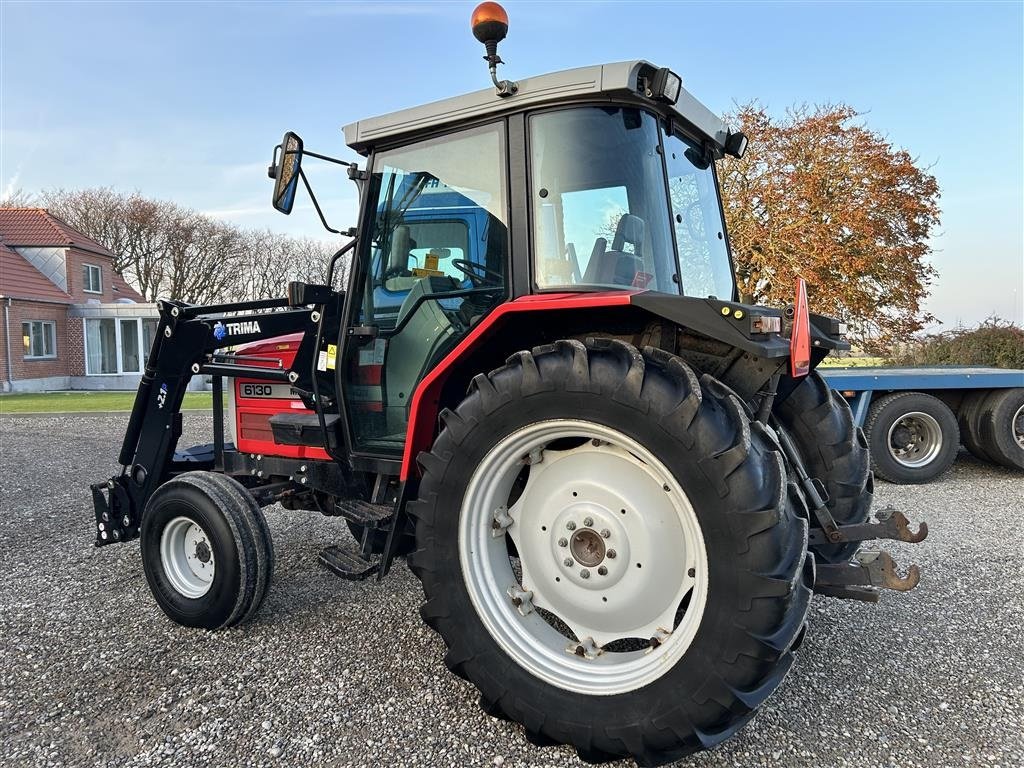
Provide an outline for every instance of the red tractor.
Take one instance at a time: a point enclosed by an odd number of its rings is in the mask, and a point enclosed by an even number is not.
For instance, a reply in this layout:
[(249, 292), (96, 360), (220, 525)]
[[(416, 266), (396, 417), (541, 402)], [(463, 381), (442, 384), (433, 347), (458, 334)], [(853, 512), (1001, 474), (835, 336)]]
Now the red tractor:
[[(880, 588), (911, 589), (919, 580), (916, 566), (902, 578), (885, 552), (857, 552), (861, 540), (921, 540), (902, 514), (886, 509), (871, 520), (872, 484), (867, 447), (844, 399), (834, 395), (814, 369), (833, 350), (847, 349), (842, 322), (810, 313), (802, 281), (787, 308), (740, 304), (716, 177), (716, 160), (742, 154), (747, 143), (684, 89), (679, 75), (641, 60), (594, 66), (511, 82), (495, 75), (507, 20), (501, 7), (485, 2), (474, 15), (474, 33), (485, 45), (494, 88), (347, 125), (346, 143), (368, 160), (347, 170), (360, 189), (361, 214), (350, 241), (332, 258), (327, 284), (290, 283), (284, 299), (208, 306), (161, 300), (160, 324), (121, 450), (122, 473), (93, 486), (98, 546), (140, 538), (144, 570), (158, 605), (179, 624), (210, 629), (232, 626), (255, 615), (270, 583), (274, 552), (261, 507), (276, 503), (344, 519), (356, 540), (325, 549), (321, 562), (345, 579), (383, 578), (397, 555), (406, 555), (426, 594), (421, 616), (446, 641), (446, 666), (478, 687), (486, 712), (520, 722), (531, 743), (572, 745), (589, 762), (628, 756), (645, 765), (660, 764), (725, 740), (749, 720), (789, 670), (804, 633), (812, 592), (877, 601)], [(214, 444), (178, 450), (182, 398), (192, 375), (213, 377)], [(289, 213), (308, 158), (340, 162), (309, 151), (289, 132), (274, 153), (274, 207)], [(345, 258), (351, 266), (345, 286), (336, 281)]]

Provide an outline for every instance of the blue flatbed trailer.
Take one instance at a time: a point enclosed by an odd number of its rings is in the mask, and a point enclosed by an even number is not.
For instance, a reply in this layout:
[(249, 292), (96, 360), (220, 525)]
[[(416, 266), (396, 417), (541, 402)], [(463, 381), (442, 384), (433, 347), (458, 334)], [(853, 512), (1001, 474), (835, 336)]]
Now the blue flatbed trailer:
[(982, 460), (1018, 469), (1024, 469), (1024, 371), (983, 367), (938, 366), (934, 367), (822, 367), (818, 370), (828, 384), (850, 402), (856, 424), (865, 430), (876, 474), (893, 482), (910, 483), (927, 482), (942, 473), (953, 463), (961, 443)]

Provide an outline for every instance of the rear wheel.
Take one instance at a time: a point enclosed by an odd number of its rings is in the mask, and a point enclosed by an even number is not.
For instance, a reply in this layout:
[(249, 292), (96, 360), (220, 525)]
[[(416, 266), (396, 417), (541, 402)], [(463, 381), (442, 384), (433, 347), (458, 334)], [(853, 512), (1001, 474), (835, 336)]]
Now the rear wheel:
[(868, 438), (875, 474), (889, 481), (900, 484), (917, 484), (929, 482), (949, 469), (959, 451), (960, 437), (956, 418), (950, 408), (937, 398), (920, 392), (898, 392), (880, 398), (870, 407), (865, 430)]
[(534, 744), (568, 743), (590, 762), (629, 756), (646, 765), (662, 764), (724, 740), (744, 724), (785, 675), (808, 608), (814, 565), (806, 550), (806, 523), (791, 507), (782, 458), (770, 433), (748, 420), (739, 399), (710, 376), (699, 381), (682, 360), (655, 349), (641, 353), (625, 343), (564, 341), (513, 356), (505, 367), (477, 379), (456, 411), (441, 414), (445, 426), (430, 452), (419, 457), (423, 472), (419, 500), (409, 507), (417, 525), (417, 549), (410, 563), (427, 593), (422, 616), (446, 640), (446, 665), (478, 686), (485, 712), (519, 721)]
[(153, 494), (144, 511), (141, 530), (141, 554), (146, 577), (157, 604), (174, 621), (185, 626), (220, 629), (247, 621), (255, 614), (266, 594), (273, 566), (273, 546), (265, 519), (253, 497), (236, 481), (221, 474), (209, 472), (189, 472), (168, 481)]
[[(817, 372), (811, 372), (775, 410), (775, 415), (796, 444), (808, 474), (822, 482), (828, 494), (827, 507), (834, 520), (841, 525), (859, 524), (868, 519), (872, 503), (874, 486), (867, 441), (862, 430), (855, 425), (850, 407), (846, 400), (832, 389)], [(824, 562), (837, 563), (849, 560), (859, 546), (859, 542), (819, 545), (811, 549), (817, 557)], [(812, 516), (812, 525), (817, 525), (817, 520)]]
[(1011, 468), (1024, 469), (1024, 388), (994, 390), (980, 408), (978, 419), (980, 443), (995, 462)]

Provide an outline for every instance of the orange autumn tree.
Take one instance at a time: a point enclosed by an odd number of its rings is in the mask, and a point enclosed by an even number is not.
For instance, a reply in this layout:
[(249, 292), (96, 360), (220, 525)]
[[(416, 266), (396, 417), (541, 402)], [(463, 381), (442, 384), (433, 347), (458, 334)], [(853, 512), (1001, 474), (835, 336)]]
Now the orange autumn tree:
[(904, 339), (934, 319), (921, 306), (935, 271), (926, 259), (931, 251), (927, 238), (939, 223), (938, 182), (907, 152), (857, 121), (858, 113), (847, 105), (793, 108), (777, 119), (757, 104), (747, 104), (725, 119), (750, 137), (743, 159), (727, 158), (720, 170), (726, 216), (735, 261), (740, 298), (743, 302), (779, 305), (791, 302), (795, 276), (807, 279), (812, 310), (845, 318), (853, 341), (868, 350), (879, 350)]

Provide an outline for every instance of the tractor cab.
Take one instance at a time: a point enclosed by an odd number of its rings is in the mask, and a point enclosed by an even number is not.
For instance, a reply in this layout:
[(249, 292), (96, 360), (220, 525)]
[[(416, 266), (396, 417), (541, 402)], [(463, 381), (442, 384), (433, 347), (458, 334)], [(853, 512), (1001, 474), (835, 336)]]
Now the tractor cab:
[[(728, 153), (741, 154), (745, 141), (686, 92), (677, 74), (639, 60), (549, 74), (347, 125), (347, 145), (367, 158), (366, 169), (350, 172), (361, 184), (361, 212), (345, 305), (336, 389), (343, 403), (348, 444), (355, 453), (384, 458), (405, 454), (418, 385), (497, 308), (507, 303), (556, 296), (655, 295), (733, 301), (733, 271), (713, 163)], [(302, 142), (287, 134), (276, 163), (277, 198), (291, 201), (302, 170)]]

